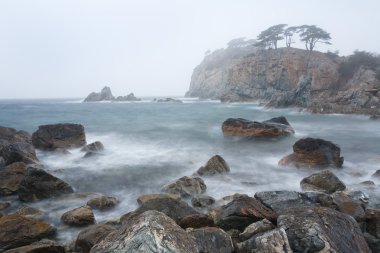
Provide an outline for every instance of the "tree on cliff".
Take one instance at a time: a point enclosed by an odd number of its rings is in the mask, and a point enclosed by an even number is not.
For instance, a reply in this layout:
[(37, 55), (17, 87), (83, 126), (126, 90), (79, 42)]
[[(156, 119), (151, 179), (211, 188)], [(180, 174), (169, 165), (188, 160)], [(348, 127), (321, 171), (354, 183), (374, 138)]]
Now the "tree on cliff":
[(258, 42), (254, 44), (256, 45), (254, 46), (267, 47), (271, 47), (273, 46), (276, 50), (277, 48), (277, 42), (285, 38), (281, 35), (283, 35), (284, 31), (284, 28), (288, 25), (284, 24), (277, 24), (279, 25), (272, 26), (265, 30), (260, 33), (257, 38)]
[(312, 51), (317, 43), (332, 44), (328, 41), (331, 40), (330, 34), (325, 31), (322, 29), (314, 25), (302, 25), (304, 26), (299, 26), (297, 32), (298, 30), (301, 41), (305, 42), (306, 49)]
[(299, 27), (295, 26), (291, 26), (289, 27), (284, 30), (284, 34), (286, 42), (286, 45), (288, 48), (292, 46), (290, 45), (294, 43), (294, 41), (292, 39), (293, 35), (298, 32)]

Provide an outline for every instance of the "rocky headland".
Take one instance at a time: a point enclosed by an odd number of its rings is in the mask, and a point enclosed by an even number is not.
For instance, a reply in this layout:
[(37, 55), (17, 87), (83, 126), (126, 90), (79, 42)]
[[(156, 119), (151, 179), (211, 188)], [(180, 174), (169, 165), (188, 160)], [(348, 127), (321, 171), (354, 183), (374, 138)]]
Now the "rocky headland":
[(291, 48), (263, 49), (251, 46), (221, 49), (206, 56), (202, 62), (194, 69), (189, 90), (186, 94), (187, 97), (197, 97), (205, 99), (219, 99), (223, 102), (236, 102), (259, 101), (271, 107), (295, 107), (304, 108), (315, 113), (352, 113), (359, 114), (380, 115), (380, 93), (379, 66), (359, 65), (355, 62), (351, 64), (350, 57), (341, 57), (335, 54)]
[(136, 96), (132, 93), (129, 94), (125, 96), (122, 96), (114, 97), (109, 86), (105, 86), (99, 93), (95, 92), (90, 93), (84, 100), (83, 102), (93, 102), (110, 101), (115, 102), (134, 101), (141, 101), (141, 99), (134, 97)]

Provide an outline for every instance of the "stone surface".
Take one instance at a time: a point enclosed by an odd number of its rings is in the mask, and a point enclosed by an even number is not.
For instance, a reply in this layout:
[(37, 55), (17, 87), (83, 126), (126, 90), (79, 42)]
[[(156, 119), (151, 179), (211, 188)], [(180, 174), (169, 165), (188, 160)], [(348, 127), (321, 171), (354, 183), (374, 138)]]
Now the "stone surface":
[(0, 170), (0, 196), (4, 196), (8, 195), (17, 194), (18, 189), (21, 182), (24, 178), (26, 173), (26, 164), (22, 162), (17, 162), (12, 164), (11, 164)]
[(220, 228), (209, 227), (207, 228), (191, 229), (188, 233), (194, 237), (198, 248), (198, 252), (217, 253), (230, 253), (234, 252), (233, 244), (230, 236)]
[(110, 234), (102, 241), (93, 247), (90, 252), (93, 253), (103, 253), (122, 252), (127, 253), (131, 252), (152, 253), (160, 252), (165, 253), (177, 252), (186, 253), (191, 253), (198, 252), (197, 244), (195, 242), (194, 237), (190, 235), (177, 225), (174, 221), (164, 214), (156, 211), (147, 211), (131, 219), (121, 228), (117, 231)]
[(10, 144), (18, 142), (22, 142), (31, 144), (31, 135), (25, 131), (19, 130), (17, 130), (13, 128), (8, 127), (0, 126), (0, 150), (4, 147)]
[(334, 167), (341, 168), (343, 163), (344, 158), (340, 156), (340, 148), (335, 144), (329, 141), (321, 139), (308, 138), (304, 138), (297, 141), (293, 146), (293, 153), (283, 158), (279, 161), (279, 165), (284, 166), (306, 167), (309, 168), (321, 168)]
[(182, 217), (177, 224), (183, 228), (183, 229), (190, 228), (195, 228), (210, 227), (214, 227), (215, 225), (213, 219), (211, 219), (208, 215), (202, 214), (193, 214)]
[(377, 238), (380, 239), (380, 211), (379, 209), (375, 209), (369, 208), (365, 210), (365, 217), (366, 227), (366, 231)]
[(208, 175), (221, 174), (230, 172), (230, 168), (226, 161), (220, 156), (218, 155), (214, 155), (216, 156), (211, 157), (205, 165), (205, 166), (200, 167), (197, 172), (200, 175)]
[(380, 169), (378, 170), (373, 174), (372, 175), (373, 179), (374, 178), (380, 179)]
[(21, 201), (34, 201), (59, 196), (63, 194), (72, 193), (73, 191), (72, 187), (65, 182), (58, 178), (48, 173), (39, 166), (32, 165), (34, 166), (28, 166), (26, 174), (24, 178), (21, 182), (19, 186), (18, 194)]
[(26, 205), (21, 205), (20, 208), (19, 206), (15, 212), (15, 214), (21, 215), (26, 217), (31, 218), (39, 219), (43, 216), (43, 212), (40, 210), (36, 208)]
[(331, 195), (335, 204), (336, 204), (337, 208), (337, 210), (343, 213), (345, 213), (351, 216), (358, 221), (360, 221), (364, 218), (365, 214), (365, 212), (363, 208), (359, 202), (355, 201), (350, 196), (343, 192), (336, 192)]
[(11, 249), (19, 247), (24, 246), (37, 241), (41, 239), (49, 237), (55, 235), (56, 229), (47, 223), (41, 221), (37, 221), (29, 218), (24, 217), (20, 215), (15, 214), (13, 215), (4, 216), (0, 218), (0, 252)]
[(164, 193), (181, 195), (182, 197), (186, 197), (193, 196), (199, 194), (203, 194), (206, 190), (207, 187), (202, 179), (198, 177), (192, 177), (184, 176), (174, 182), (168, 184), (164, 186), (163, 186), (162, 190)]
[(210, 196), (206, 195), (195, 195), (191, 200), (192, 205), (195, 207), (206, 207), (210, 206), (215, 203), (215, 199)]
[(20, 247), (13, 249), (5, 251), (4, 253), (65, 253), (65, 248), (62, 246), (52, 241), (45, 239), (38, 242), (33, 243), (29, 245)]
[(171, 198), (176, 200), (180, 200), (181, 199), (180, 195), (174, 194), (143, 194), (145, 195), (140, 195), (137, 199), (138, 204), (140, 205), (149, 200), (154, 199), (162, 199)]
[(287, 121), (285, 117), (274, 118), (261, 122), (252, 121), (240, 118), (230, 118), (223, 122), (222, 129), (224, 136), (232, 136), (248, 138), (267, 137), (275, 137), (286, 136), (294, 134), (294, 130)]
[(61, 221), (66, 224), (70, 226), (84, 226), (88, 225), (93, 224), (95, 223), (95, 219), (94, 214), (91, 208), (92, 207), (86, 206), (79, 207), (64, 213), (61, 217)]
[(293, 252), (290, 247), (286, 232), (285, 233), (284, 229), (280, 228), (280, 229), (273, 230), (265, 233), (255, 238), (255, 245), (254, 252), (267, 253), (293, 253)]
[(94, 209), (103, 210), (107, 210), (112, 208), (116, 206), (119, 202), (117, 199), (118, 198), (107, 196), (101, 196), (89, 200), (87, 203), (87, 205)]
[(86, 145), (86, 138), (83, 125), (78, 124), (64, 123), (66, 124), (61, 124), (43, 125), (39, 126), (37, 131), (32, 134), (32, 142), (34, 146), (38, 149), (47, 150), (54, 150), (58, 148), (74, 148), (81, 147)]
[(101, 141), (96, 141), (94, 142), (89, 144), (84, 147), (83, 147), (81, 151), (88, 152), (98, 152), (98, 153), (103, 151), (104, 150), (104, 146)]
[(0, 151), (0, 156), (2, 156), (5, 162), (5, 165), (9, 165), (16, 162), (23, 162), (27, 164), (36, 163), (38, 162), (38, 159), (36, 155), (34, 147), (30, 144), (25, 142), (16, 142), (14, 143), (13, 143), (3, 147)]
[(291, 248), (295, 252), (337, 252), (348, 253), (352, 252), (363, 253), (370, 253), (368, 246), (358, 225), (351, 216), (338, 212), (328, 208), (318, 207), (310, 208), (294, 209), (285, 214), (279, 216), (277, 221), (278, 227), (285, 229)]
[(11, 203), (9, 202), (0, 202), (0, 211), (3, 210), (4, 210), (10, 207), (11, 205)]
[(239, 235), (240, 240), (243, 241), (247, 240), (253, 236), (257, 234), (269, 231), (269, 230), (273, 230), (275, 227), (273, 224), (273, 223), (266, 219), (263, 219), (263, 220), (255, 222), (246, 227), (244, 231), (241, 233)]
[(84, 100), (83, 102), (92, 102), (107, 101), (111, 101), (115, 99), (115, 98), (112, 94), (110, 87), (105, 86), (101, 91), (100, 93), (93, 92), (88, 95)]
[(108, 225), (102, 224), (97, 224), (99, 225), (94, 225), (84, 229), (80, 231), (80, 232), (77, 237), (75, 244), (75, 250), (80, 253), (86, 253), (90, 252), (91, 248), (98, 243), (100, 243), (106, 236), (112, 232), (116, 231), (116, 229)]
[(175, 99), (171, 98), (166, 98), (164, 99), (158, 99), (157, 102), (162, 103), (182, 103), (182, 101), (180, 100)]
[(117, 101), (141, 101), (141, 99), (135, 97), (134, 93), (131, 93), (125, 96), (119, 96), (114, 100)]
[(303, 191), (315, 191), (327, 193), (333, 193), (337, 191), (342, 191), (346, 189), (345, 185), (335, 174), (328, 170), (325, 170), (320, 172), (311, 175), (303, 179), (300, 183), (301, 187)]

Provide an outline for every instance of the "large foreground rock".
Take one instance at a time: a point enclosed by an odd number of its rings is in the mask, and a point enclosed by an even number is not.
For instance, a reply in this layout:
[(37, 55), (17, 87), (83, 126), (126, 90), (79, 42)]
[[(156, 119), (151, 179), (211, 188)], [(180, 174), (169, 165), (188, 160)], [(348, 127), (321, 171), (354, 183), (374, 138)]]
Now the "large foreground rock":
[(81, 147), (86, 145), (86, 138), (83, 125), (77, 124), (73, 124), (68, 123), (64, 124), (41, 125), (36, 132), (33, 133), (32, 137), (32, 141), (34, 146), (39, 149), (48, 150), (52, 150), (60, 148), (72, 148)]
[(240, 118), (230, 118), (223, 122), (222, 129), (224, 136), (234, 136), (247, 138), (264, 137), (274, 137), (285, 136), (289, 135), (294, 134), (294, 130), (287, 121), (285, 117), (280, 117), (276, 118), (273, 118), (269, 120), (261, 122), (252, 121)]
[(110, 234), (101, 242), (93, 247), (90, 252), (93, 253), (112, 253), (116, 252), (133, 253), (139, 252), (144, 253), (157, 253), (155, 252), (168, 253), (178, 252), (185, 253), (193, 253), (198, 251), (194, 238), (177, 225), (174, 221), (164, 214), (156, 211), (147, 211), (131, 219), (119, 230)]
[(83, 102), (92, 102), (107, 101), (111, 101), (115, 99), (115, 98), (112, 94), (110, 87), (105, 86), (101, 91), (100, 93), (93, 92), (88, 95)]
[(346, 189), (345, 185), (335, 174), (328, 170), (326, 170), (311, 175), (303, 179), (300, 183), (302, 190), (307, 191), (317, 191), (326, 193), (330, 194), (335, 192), (338, 191), (342, 191)]
[(2, 126), (0, 126), (0, 150), (4, 147), (10, 144), (17, 142), (22, 142), (31, 144), (31, 135), (25, 131), (19, 130), (19, 131), (13, 128), (6, 127)]
[(22, 182), (20, 183), (18, 192), (20, 201), (34, 201), (47, 198), (59, 196), (63, 194), (72, 193), (73, 191), (72, 187), (65, 182), (58, 178), (48, 173), (40, 167), (34, 165), (27, 168), (26, 174)]
[(65, 248), (62, 246), (50, 240), (45, 239), (40, 241), (29, 245), (20, 247), (13, 249), (5, 251), (4, 253), (65, 253)]
[(17, 193), (20, 184), (24, 178), (26, 173), (26, 164), (21, 162), (17, 162), (9, 165), (4, 168), (5, 169), (0, 169), (0, 196), (12, 195)]
[(277, 222), (278, 226), (286, 231), (293, 252), (329, 252), (350, 253), (354, 252), (359, 253), (369, 253), (371, 252), (356, 221), (351, 217), (347, 215), (328, 208), (316, 207), (318, 208), (305, 208), (293, 210), (286, 214), (279, 216)]
[(188, 233), (194, 237), (198, 247), (199, 252), (216, 253), (230, 253), (234, 252), (233, 244), (230, 236), (225, 232), (222, 229), (213, 227), (207, 227), (209, 228), (190, 229)]
[(228, 173), (230, 170), (230, 168), (226, 161), (220, 156), (218, 155), (214, 155), (216, 156), (211, 157), (205, 165), (205, 166), (200, 167), (197, 172), (200, 175), (210, 175)]
[(38, 221), (15, 214), (16, 215), (12, 215), (4, 216), (0, 218), (0, 252), (3, 252), (5, 250), (23, 246), (40, 240), (51, 236), (55, 234), (56, 230), (55, 228), (44, 222)]
[(33, 146), (31, 144), (24, 142), (16, 142), (14, 143), (13, 143), (3, 147), (0, 151), (0, 156), (4, 158), (5, 165), (8, 165), (17, 162), (23, 162), (27, 164), (34, 163), (38, 162), (38, 158), (36, 156), (35, 150)]
[(108, 225), (103, 224), (99, 224), (84, 229), (79, 233), (77, 239), (75, 243), (75, 250), (81, 253), (88, 253), (94, 245), (101, 242), (107, 235), (116, 230), (112, 227)]
[(340, 156), (340, 148), (335, 144), (329, 141), (321, 139), (308, 138), (304, 138), (297, 141), (293, 146), (293, 153), (283, 158), (279, 161), (279, 165), (286, 166), (304, 167), (313, 168), (321, 168), (334, 167), (341, 168), (343, 163), (344, 158)]
[(207, 188), (206, 185), (202, 179), (198, 177), (192, 177), (184, 176), (175, 181), (175, 182), (167, 184), (168, 185), (163, 186), (162, 191), (169, 194), (176, 194), (180, 195), (184, 197), (195, 196), (193, 195), (201, 194), (205, 192)]

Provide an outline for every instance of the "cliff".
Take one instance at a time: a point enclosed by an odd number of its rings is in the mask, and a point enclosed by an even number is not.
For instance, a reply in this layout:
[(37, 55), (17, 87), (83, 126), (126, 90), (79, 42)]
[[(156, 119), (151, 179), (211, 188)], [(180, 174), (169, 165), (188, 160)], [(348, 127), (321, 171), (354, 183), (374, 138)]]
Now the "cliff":
[(292, 48), (281, 48), (277, 50), (269, 49), (270, 50), (259, 49), (251, 46), (246, 48), (230, 48), (223, 50), (219, 50), (205, 57), (201, 64), (195, 68), (191, 80), (190, 88), (185, 96), (192, 97), (219, 99), (226, 102), (254, 101), (258, 100), (264, 102), (269, 106), (280, 107), (298, 107), (307, 108), (314, 112), (335, 113), (355, 113), (380, 114), (380, 82), (376, 77), (375, 70), (361, 66), (348, 78), (340, 73), (339, 68), (348, 58), (329, 54)]

